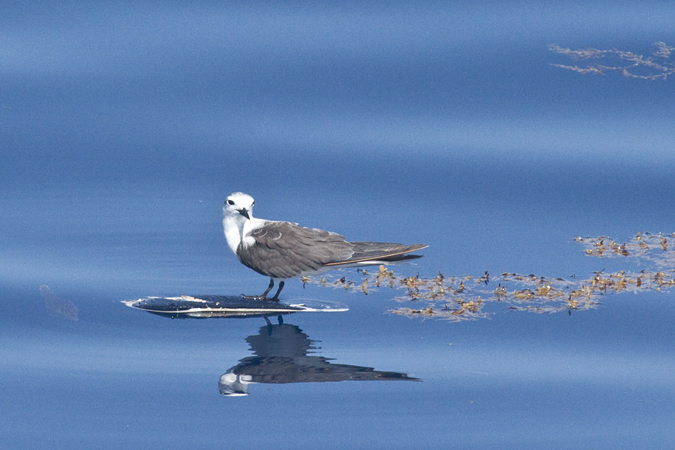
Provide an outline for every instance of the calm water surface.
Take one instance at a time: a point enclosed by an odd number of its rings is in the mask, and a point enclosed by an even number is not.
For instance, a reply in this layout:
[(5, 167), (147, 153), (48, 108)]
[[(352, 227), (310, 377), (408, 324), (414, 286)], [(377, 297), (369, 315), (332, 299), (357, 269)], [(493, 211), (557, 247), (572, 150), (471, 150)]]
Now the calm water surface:
[[(151, 295), (228, 294), (262, 290), (268, 281), (240, 266), (228, 249), (219, 228), (220, 201), (201, 200), (198, 192), (166, 192), (155, 197), (89, 192), (87, 196), (15, 196), (4, 201), (35, 205), (15, 210), (15, 220), (34, 226), (2, 230), (12, 236), (9, 255), (24, 254), (25, 260), (5, 264), (2, 365), (3, 389), (3, 444), (8, 448), (124, 447), (175, 448), (230, 445), (314, 448), (318, 443), (335, 448), (492, 447), (598, 448), (606, 445), (624, 448), (664, 448), (672, 444), (673, 354), (671, 294), (661, 292), (607, 295), (598, 309), (550, 314), (532, 314), (494, 306), (490, 318), (456, 323), (388, 314), (387, 310), (418, 304), (393, 301), (405, 292), (384, 288), (364, 294), (291, 281), (281, 297), (288, 300), (330, 301), (349, 305), (348, 313), (299, 313), (266, 323), (263, 318), (237, 319), (173, 320), (126, 308), (120, 301)], [(330, 226), (358, 239), (387, 238), (431, 243), (422, 261), (394, 268), (398, 274), (432, 277), (439, 271), (455, 276), (523, 270), (549, 276), (587, 275), (596, 270), (613, 270), (626, 263), (585, 257), (582, 247), (571, 239), (578, 230), (574, 207), (561, 205), (549, 215), (513, 201), (502, 207), (502, 200), (466, 201), (458, 194), (439, 206), (442, 190), (420, 200), (413, 215), (399, 194), (375, 198), (357, 194), (327, 205), (320, 196), (306, 195), (300, 208), (284, 208), (258, 200), (256, 213), (292, 219), (299, 215), (307, 225)], [(225, 397), (219, 391), (219, 379), (238, 365), (253, 366), (266, 382), (250, 384), (247, 397)], [(43, 283), (79, 309), (77, 322), (49, 315), (39, 288)], [(397, 380), (333, 380), (374, 371), (396, 373)], [(600, 213), (595, 222), (583, 221), (590, 227), (600, 227), (604, 219)], [(623, 223), (624, 237), (632, 237), (632, 223)], [(79, 218), (61, 211), (89, 210)], [(358, 281), (362, 275), (353, 270), (343, 274)], [(558, 221), (568, 213), (569, 224)]]
[[(621, 245), (642, 232), (665, 233), (669, 248), (646, 256), (672, 255), (674, 168), (671, 81), (646, 81), (613, 76), (591, 77), (550, 66), (563, 61), (546, 46), (620, 48), (647, 55), (656, 40), (673, 44), (674, 8), (661, 5), (541, 5), (482, 2), (471, 7), (423, 3), (418, 7), (347, 2), (323, 8), (301, 3), (253, 7), (247, 4), (154, 5), (77, 3), (59, 6), (40, 2), (3, 9), (0, 78), (0, 289), (2, 308), (0, 319), (0, 448), (388, 448), (627, 448), (672, 448), (675, 392), (674, 309), (669, 288), (596, 296), (593, 308), (545, 313), (510, 309), (515, 303), (494, 299), (503, 272), (545, 276), (570, 295), (574, 283), (597, 275), (660, 270), (672, 279), (672, 258), (660, 266), (647, 258), (591, 258), (574, 238), (608, 236)], [(398, 308), (442, 310), (445, 301), (404, 300), (406, 289), (369, 286), (367, 296), (357, 288), (367, 275), (352, 270), (330, 275), (327, 285), (289, 280), (281, 300), (348, 305), (347, 312), (301, 313), (270, 318), (173, 320), (126, 307), (121, 301), (153, 296), (260, 293), (269, 281), (239, 264), (226, 245), (220, 221), (222, 200), (233, 191), (245, 191), (256, 198), (255, 216), (341, 232), (349, 239), (430, 244), (421, 260), (394, 267), (397, 276), (464, 278), (468, 292), (481, 288), (481, 316), (471, 321), (392, 314)], [(245, 396), (223, 396), (234, 373), (252, 377)], [(356, 289), (331, 288), (340, 276), (355, 282)], [(491, 275), (487, 286), (476, 283), (487, 271)]]

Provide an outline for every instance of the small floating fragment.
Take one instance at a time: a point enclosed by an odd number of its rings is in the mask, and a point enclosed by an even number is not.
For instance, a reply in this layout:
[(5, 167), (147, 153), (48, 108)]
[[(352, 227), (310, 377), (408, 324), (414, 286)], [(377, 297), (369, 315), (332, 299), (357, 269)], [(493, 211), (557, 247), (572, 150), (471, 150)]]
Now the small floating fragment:
[(66, 300), (58, 296), (46, 285), (42, 285), (39, 289), (41, 294), (44, 299), (47, 312), (52, 316), (67, 320), (78, 321), (79, 310), (72, 301)]

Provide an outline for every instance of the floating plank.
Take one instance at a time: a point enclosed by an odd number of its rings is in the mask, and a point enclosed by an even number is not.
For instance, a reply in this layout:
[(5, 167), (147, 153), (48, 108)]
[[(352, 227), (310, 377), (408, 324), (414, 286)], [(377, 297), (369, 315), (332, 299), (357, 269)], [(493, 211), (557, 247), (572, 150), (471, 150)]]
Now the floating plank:
[(207, 295), (192, 296), (185, 295), (176, 297), (149, 297), (122, 302), (129, 307), (172, 318), (234, 318), (259, 317), (281, 315), (302, 312), (343, 312), (349, 310), (345, 305), (311, 300), (284, 303), (279, 301), (250, 299), (240, 296), (229, 296)]

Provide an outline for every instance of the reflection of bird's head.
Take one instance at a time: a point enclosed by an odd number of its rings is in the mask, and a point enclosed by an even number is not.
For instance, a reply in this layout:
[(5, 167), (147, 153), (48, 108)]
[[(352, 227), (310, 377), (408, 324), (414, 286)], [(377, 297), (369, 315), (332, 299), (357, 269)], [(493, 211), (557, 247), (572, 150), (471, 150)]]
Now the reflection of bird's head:
[(221, 376), (218, 384), (220, 393), (225, 396), (246, 396), (249, 394), (248, 389), (248, 385), (253, 378), (249, 375), (237, 375), (237, 374), (228, 372)]
[(229, 195), (225, 201), (223, 207), (223, 211), (224, 217), (229, 217), (238, 220), (251, 219), (252, 215), (252, 209), (254, 205), (254, 199), (250, 196), (241, 192), (236, 192)]

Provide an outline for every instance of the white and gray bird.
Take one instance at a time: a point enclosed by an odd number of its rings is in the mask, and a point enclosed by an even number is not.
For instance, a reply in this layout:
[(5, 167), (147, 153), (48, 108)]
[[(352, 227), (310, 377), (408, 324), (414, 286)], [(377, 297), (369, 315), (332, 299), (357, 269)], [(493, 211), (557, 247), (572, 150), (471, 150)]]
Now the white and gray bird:
[(270, 277), (270, 283), (264, 294), (245, 297), (263, 300), (267, 299), (267, 295), (274, 286), (274, 279), (279, 280), (279, 287), (272, 300), (277, 300), (286, 279), (347, 266), (371, 265), (415, 259), (422, 255), (408, 255), (408, 253), (425, 248), (425, 244), (405, 245), (394, 243), (362, 242), (349, 242), (339, 234), (322, 230), (306, 228), (290, 222), (258, 219), (251, 216), (255, 200), (245, 193), (235, 192), (228, 196), (223, 205), (223, 219), (224, 233), (229, 247), (243, 264), (259, 273)]

